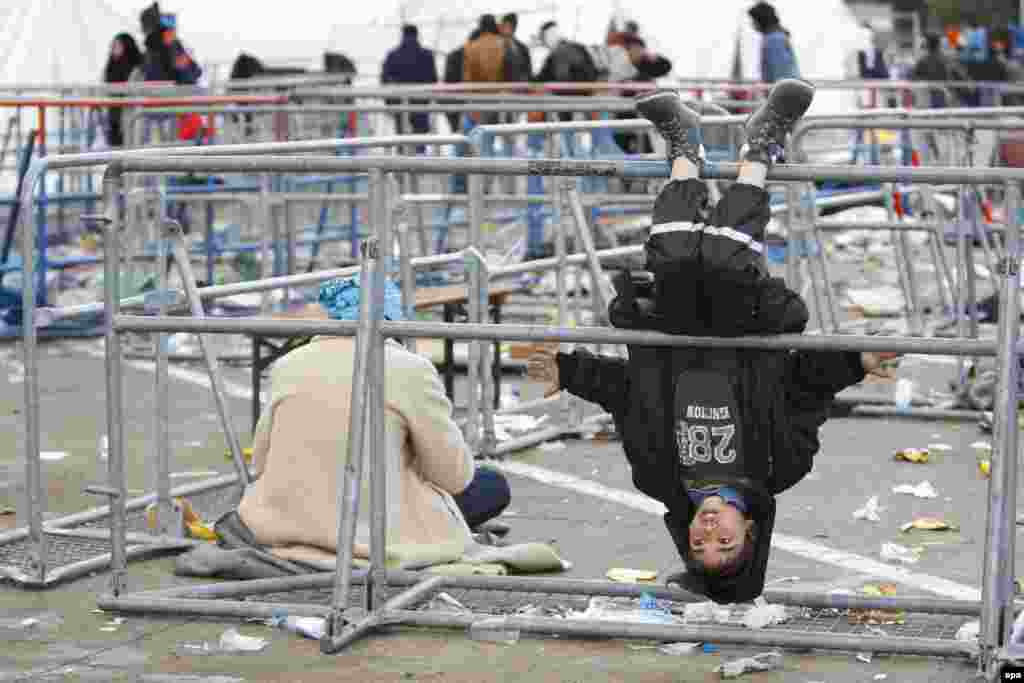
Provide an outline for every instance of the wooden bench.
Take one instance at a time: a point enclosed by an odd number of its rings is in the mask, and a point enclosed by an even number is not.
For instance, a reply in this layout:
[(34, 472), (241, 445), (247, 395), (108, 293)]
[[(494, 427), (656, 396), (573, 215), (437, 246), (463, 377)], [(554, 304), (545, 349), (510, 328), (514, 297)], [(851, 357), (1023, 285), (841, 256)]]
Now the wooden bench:
[[(261, 404), (259, 399), (262, 382), (262, 374), (273, 362), (295, 349), (308, 344), (312, 337), (286, 337), (280, 342), (271, 341), (283, 337), (252, 334), (252, 380), (253, 398), (252, 413), (254, 430), (260, 416)], [(417, 289), (414, 309), (419, 311), (442, 306), (444, 322), (456, 322), (457, 317), (463, 320), (467, 319), (468, 285), (455, 284)], [(522, 290), (518, 285), (496, 284), (489, 288), (489, 318), (495, 323), (501, 323), (501, 309), (511, 294)], [(454, 340), (444, 339), (444, 361), (441, 366), (447, 396), (454, 404)], [(272, 318), (289, 320), (302, 319), (328, 319), (327, 312), (317, 303), (311, 303), (292, 310), (274, 314)], [(500, 341), (494, 343), (494, 357), (492, 365), (492, 374), (495, 386), (494, 401), (495, 409), (500, 405), (501, 370)], [(265, 356), (264, 349), (270, 351)]]

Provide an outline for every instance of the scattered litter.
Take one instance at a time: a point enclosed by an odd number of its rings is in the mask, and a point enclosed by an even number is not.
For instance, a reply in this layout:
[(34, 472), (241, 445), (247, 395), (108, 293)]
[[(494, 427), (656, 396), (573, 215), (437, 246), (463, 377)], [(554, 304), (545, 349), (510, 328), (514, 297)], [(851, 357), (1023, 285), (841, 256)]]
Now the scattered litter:
[(41, 460), (48, 461), (59, 461), (68, 457), (69, 453), (64, 451), (42, 451), (39, 456)]
[[(206, 523), (194, 510), (188, 499), (178, 497), (171, 500), (175, 512), (180, 514), (184, 529), (189, 537), (200, 540), (214, 541), (218, 540), (218, 536), (211, 526)], [(156, 511), (157, 505), (155, 501), (145, 508), (147, 523), (150, 529), (155, 531), (157, 527)]]
[(901, 525), (901, 530), (905, 533), (913, 529), (933, 531), (957, 531), (958, 527), (950, 524), (943, 520), (936, 518), (932, 518), (922, 517)]
[(874, 675), (873, 679), (877, 681), (884, 680), (887, 678), (887, 674), (883, 673), (879, 673)]
[(190, 441), (186, 443), (186, 446), (194, 448), (196, 447), (200, 447), (204, 444), (203, 443), (199, 441)]
[(613, 581), (623, 583), (654, 582), (657, 578), (657, 571), (623, 568), (611, 568), (606, 573), (606, 577)]
[(657, 651), (664, 654), (679, 656), (694, 654), (702, 643), (680, 642), (661, 645), (657, 647)]
[(104, 434), (100, 439), (98, 449), (98, 459), (102, 462), (109, 460), (109, 440), (108, 435)]
[(499, 617), (494, 617), (473, 622), (468, 628), (469, 637), (473, 640), (484, 642), (490, 642), (511, 645), (519, 641), (520, 630), (508, 627), (507, 618)]
[(974, 620), (965, 623), (959, 628), (955, 636), (955, 640), (965, 642), (974, 641), (978, 639), (980, 632), (980, 620)]
[(980, 459), (978, 462), (978, 468), (981, 475), (987, 478), (991, 476), (991, 461), (987, 459)]
[(747, 627), (754, 630), (758, 630), (772, 625), (784, 623), (788, 618), (785, 606), (776, 604), (771, 606), (764, 598), (759, 596), (754, 602), (754, 607), (747, 612), (743, 619), (743, 624)]
[(715, 668), (714, 672), (720, 672), (723, 678), (735, 678), (749, 672), (768, 671), (781, 668), (783, 664), (783, 657), (780, 652), (772, 651), (773, 652), (760, 653), (754, 656), (726, 662)]
[(896, 451), (894, 459), (919, 464), (928, 463), (930, 454), (928, 449), (912, 448), (907, 448)]
[(98, 629), (102, 632), (115, 632), (119, 629), (115, 626), (105, 626)]
[[(905, 623), (905, 612), (901, 610), (873, 609), (856, 608), (849, 610), (848, 619), (849, 623), (854, 624), (866, 625), (870, 627), (882, 625), (899, 625)], [(882, 584), (867, 584), (861, 587), (860, 594), (870, 597), (887, 597), (897, 595), (897, 585), (890, 583)]]
[(542, 451), (548, 452), (552, 452), (564, 450), (566, 447), (565, 443), (561, 441), (554, 441), (552, 442), (544, 442), (538, 445), (537, 448)]
[[(242, 449), (242, 456), (245, 462), (251, 464), (253, 457), (253, 447), (246, 447)], [(224, 456), (226, 461), (233, 461), (233, 457), (230, 450), (226, 450)]]
[(993, 447), (991, 443), (986, 441), (977, 441), (970, 444), (971, 449), (979, 450), (992, 451)]
[(703, 653), (708, 654), (713, 654), (717, 653), (721, 650), (717, 645), (710, 643), (704, 643), (702, 649)]
[(591, 619), (605, 621), (657, 624), (680, 625), (684, 622), (673, 615), (669, 610), (662, 607), (654, 600), (641, 601), (630, 598), (617, 598), (602, 596), (594, 596), (589, 599), (587, 609), (581, 612), (575, 611), (569, 612), (566, 617), (572, 619)]
[(900, 411), (908, 411), (912, 406), (914, 395), (914, 382), (906, 378), (902, 378), (897, 381), (893, 397), (896, 408)]
[(893, 317), (901, 315), (905, 307), (903, 293), (898, 287), (882, 286), (867, 290), (849, 289), (844, 293), (848, 301), (846, 308), (858, 311), (866, 317)]
[(920, 549), (912, 549), (902, 545), (893, 543), (883, 543), (880, 555), (883, 560), (897, 562), (907, 564), (915, 564), (919, 561)]
[(697, 622), (706, 622), (713, 621), (717, 623), (727, 623), (730, 617), (731, 611), (728, 606), (719, 605), (712, 601), (697, 603), (689, 603), (685, 605), (684, 612), (684, 619), (686, 623)]
[(933, 451), (944, 452), (951, 451), (954, 449), (951, 445), (943, 443), (931, 443), (933, 444), (928, 444), (927, 449), (929, 451)]
[(289, 616), (281, 614), (272, 617), (264, 622), (269, 626), (280, 628), (298, 634), (311, 639), (318, 640), (322, 639), (326, 632), (326, 620), (321, 617), (309, 617)]
[(877, 495), (869, 498), (864, 507), (858, 509), (853, 512), (854, 519), (864, 519), (875, 522), (881, 521), (878, 513), (885, 508), (879, 507)]
[(938, 493), (930, 482), (926, 481), (922, 481), (917, 485), (903, 484), (893, 488), (893, 493), (903, 493), (912, 495), (919, 498), (938, 498)]
[(873, 657), (872, 653), (861, 653), (856, 656), (857, 660), (861, 662), (871, 664)]
[(221, 635), (219, 643), (220, 651), (229, 653), (238, 652), (258, 652), (264, 650), (268, 643), (266, 639), (242, 635), (235, 629), (233, 628), (226, 631)]
[(41, 621), (37, 618), (25, 618), (18, 624), (23, 628), (31, 628), (39, 625)]

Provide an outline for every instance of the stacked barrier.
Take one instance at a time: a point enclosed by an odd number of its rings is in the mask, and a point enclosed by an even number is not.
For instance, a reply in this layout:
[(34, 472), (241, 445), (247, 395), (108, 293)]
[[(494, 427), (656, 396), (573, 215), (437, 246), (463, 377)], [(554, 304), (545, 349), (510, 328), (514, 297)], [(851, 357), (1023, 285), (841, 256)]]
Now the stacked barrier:
[[(620, 595), (639, 594), (639, 588), (606, 583), (507, 577), (429, 578), (384, 569), (384, 459), (362, 451), (358, 445), (383, 443), (382, 338), (435, 336), (461, 339), (625, 343), (678, 346), (892, 351), (952, 355), (997, 355), (1001, 358), (995, 466), (992, 477), (981, 605), (982, 629), (979, 645), (913, 638), (851, 636), (646, 625), (509, 616), (508, 626), (530, 632), (631, 637), (934, 655), (979, 657), (979, 667), (991, 677), (1000, 662), (1022, 655), (1007, 641), (1013, 614), (1013, 514), (1017, 471), (1016, 362), (1009, 362), (1018, 346), (1018, 297), (1003, 297), (999, 341), (818, 336), (724, 339), (676, 337), (653, 333), (600, 329), (569, 329), (477, 324), (389, 323), (378, 319), (383, 293), (384, 245), (391, 244), (391, 226), (384, 218), (383, 181), (374, 203), (378, 237), (363, 249), (362, 279), (366, 292), (359, 322), (189, 319), (122, 315), (119, 311), (116, 246), (122, 224), (116, 210), (106, 225), (108, 286), (107, 293), (108, 426), (112, 429), (108, 487), (113, 511), (113, 567), (111, 594), (100, 597), (100, 607), (130, 612), (248, 616), (264, 616), (281, 603), (204, 600), (304, 588), (335, 586), (331, 607), (289, 605), (290, 613), (327, 615), (330, 630), (322, 642), (323, 652), (335, 652), (381, 625), (398, 623), (463, 628), (480, 616), (410, 610), (420, 602), (444, 587), (481, 587), (486, 589)], [(349, 464), (340, 477), (337, 573), (266, 580), (227, 587), (193, 586), (169, 592), (122, 595), (122, 581), (125, 570), (123, 450), (120, 335), (126, 331), (168, 332), (356, 335), (357, 349), (354, 386), (366, 387), (369, 395), (353, 394)], [(266, 158), (165, 159), (136, 157), (109, 166), (105, 182), (107, 206), (113, 206), (123, 187), (123, 174), (164, 171), (245, 172), (377, 172), (377, 178), (388, 172), (579, 175), (663, 177), (667, 169), (663, 163), (591, 161), (449, 160), (395, 158), (332, 159)], [(1010, 262), (1019, 263), (1018, 181), (1024, 180), (1024, 172), (1002, 170), (850, 168), (791, 166), (772, 169), (771, 181), (805, 182), (816, 179), (893, 182), (907, 174), (914, 183), (1005, 183), (1013, 224), (1006, 237)], [(358, 480), (362, 460), (370, 462), (372, 506), (371, 567), (362, 575), (369, 615), (357, 621), (345, 604), (353, 576), (350, 563), (357, 501), (348, 482)], [(790, 604), (942, 610), (951, 606), (942, 601), (794, 595)], [(736, 178), (735, 164), (707, 167), (708, 179)], [(1017, 268), (1006, 268), (1002, 286), (1017, 288)], [(662, 598), (695, 599), (674, 589), (654, 589)], [(481, 301), (485, 300), (487, 279), (477, 272), (474, 281)], [(375, 431), (365, 443), (362, 437), (367, 411)], [(387, 587), (412, 587), (384, 602)]]

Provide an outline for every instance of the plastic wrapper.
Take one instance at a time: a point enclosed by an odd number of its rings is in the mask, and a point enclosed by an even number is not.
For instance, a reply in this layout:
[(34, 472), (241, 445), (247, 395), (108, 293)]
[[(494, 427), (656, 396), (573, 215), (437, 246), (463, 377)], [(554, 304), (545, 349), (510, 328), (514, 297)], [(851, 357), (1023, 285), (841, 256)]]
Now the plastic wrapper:
[(893, 493), (900, 493), (909, 494), (919, 498), (924, 498), (929, 499), (938, 497), (938, 493), (932, 484), (928, 481), (923, 481), (916, 485), (906, 484), (896, 486), (892, 489)]
[(684, 612), (684, 619), (686, 623), (697, 622), (704, 622), (727, 623), (731, 615), (731, 609), (727, 606), (718, 605), (712, 601), (697, 603), (689, 603), (685, 605)]
[(872, 496), (863, 507), (858, 509), (853, 512), (854, 519), (862, 519), (875, 522), (880, 521), (879, 512), (884, 509), (878, 505), (879, 501), (878, 496)]
[(657, 571), (626, 568), (611, 568), (606, 573), (606, 577), (612, 581), (625, 583), (654, 582), (657, 578)]
[(902, 545), (893, 543), (883, 543), (880, 555), (883, 560), (905, 564), (916, 564), (919, 560), (920, 550), (916, 549), (912, 549)]
[(980, 633), (980, 620), (974, 620), (965, 623), (959, 628), (955, 636), (955, 640), (963, 642), (968, 642), (977, 641)]
[(726, 662), (718, 667), (714, 671), (721, 673), (722, 678), (727, 679), (735, 678), (749, 672), (768, 671), (779, 669), (783, 666), (783, 655), (777, 651), (756, 654), (754, 656)]
[(934, 531), (955, 531), (959, 528), (943, 520), (935, 518), (922, 517), (902, 525), (901, 530), (905, 533), (915, 529), (919, 530)]
[(915, 448), (903, 448), (895, 452), (894, 459), (917, 464), (924, 464), (928, 462), (930, 457), (930, 453), (929, 449)]
[(268, 640), (261, 638), (241, 635), (237, 630), (232, 628), (224, 632), (221, 636), (219, 642), (219, 651), (228, 653), (261, 652), (268, 644)]
[(772, 605), (767, 603), (762, 597), (758, 597), (755, 601), (754, 606), (744, 615), (743, 622), (746, 627), (756, 630), (764, 628), (771, 625), (783, 623), (788, 620), (788, 616), (784, 605)]

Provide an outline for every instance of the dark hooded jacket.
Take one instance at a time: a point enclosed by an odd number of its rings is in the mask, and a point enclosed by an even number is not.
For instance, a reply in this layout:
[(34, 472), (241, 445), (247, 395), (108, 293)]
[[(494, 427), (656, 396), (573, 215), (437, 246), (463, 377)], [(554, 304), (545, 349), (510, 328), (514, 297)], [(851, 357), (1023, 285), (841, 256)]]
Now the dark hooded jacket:
[(416, 37), (403, 37), (399, 46), (389, 52), (382, 66), (381, 82), (385, 84), (429, 84), (436, 83), (438, 79), (437, 69), (432, 51), (423, 47)]
[[(637, 489), (666, 505), (665, 523), (682, 559), (689, 557), (688, 527), (696, 510), (685, 492), (696, 483), (711, 481), (732, 485), (744, 493), (758, 526), (751, 559), (737, 575), (706, 584), (698, 574), (685, 574), (684, 587), (721, 603), (747, 602), (762, 594), (776, 509), (774, 496), (798, 483), (810, 470), (819, 447), (818, 428), (826, 421), (834, 394), (864, 378), (859, 353), (637, 346), (630, 345), (628, 360), (597, 356), (583, 350), (557, 356), (561, 388), (603, 407), (614, 419)], [(629, 278), (619, 278), (616, 283), (619, 293), (609, 309), (615, 327), (647, 329), (676, 334), (742, 334), (743, 325), (716, 323), (707, 311), (670, 320), (657, 314), (653, 296), (637, 296)], [(780, 320), (776, 333), (801, 333), (808, 319), (804, 302), (779, 280), (750, 295), (750, 315)], [(700, 424), (708, 415), (693, 414), (693, 406), (715, 406), (727, 422)], [(703, 447), (693, 448), (695, 441), (684, 420), (696, 418), (689, 426), (704, 430)]]
[(108, 57), (104, 73), (104, 83), (118, 83), (127, 82), (135, 69), (142, 65), (143, 57), (134, 38), (129, 33), (119, 33), (114, 39), (120, 41), (123, 47), (123, 53), (120, 58), (114, 59), (112, 55)]

